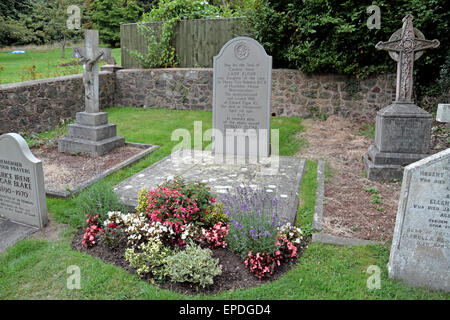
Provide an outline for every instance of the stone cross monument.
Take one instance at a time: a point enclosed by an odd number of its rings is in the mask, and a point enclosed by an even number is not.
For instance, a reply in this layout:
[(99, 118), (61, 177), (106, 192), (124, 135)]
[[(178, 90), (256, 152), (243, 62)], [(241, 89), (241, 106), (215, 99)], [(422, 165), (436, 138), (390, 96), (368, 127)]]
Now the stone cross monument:
[(116, 125), (112, 124), (108, 124), (107, 113), (99, 111), (99, 69), (98, 62), (104, 53), (98, 46), (99, 41), (98, 30), (85, 30), (86, 56), (80, 57), (84, 67), (83, 78), (83, 82), (85, 90), (85, 111), (76, 113), (76, 123), (67, 126), (67, 136), (59, 139), (58, 144), (59, 152), (70, 153), (78, 153), (87, 154), (91, 156), (99, 156), (109, 152), (113, 149), (124, 145), (125, 141), (123, 137), (116, 136)]
[(364, 156), (366, 170), (369, 180), (385, 180), (402, 179), (404, 166), (428, 156), (431, 133), (432, 115), (415, 105), (412, 100), (413, 68), (414, 61), (420, 57), (425, 49), (439, 47), (439, 40), (425, 40), (424, 36), (419, 30), (414, 28), (412, 23), (413, 17), (408, 14), (403, 19), (403, 27), (395, 32), (387, 42), (380, 42), (376, 45), (377, 49), (388, 50), (390, 55), (397, 63), (396, 99), (392, 104), (377, 112), (376, 119), (375, 145), (369, 146), (368, 155)]

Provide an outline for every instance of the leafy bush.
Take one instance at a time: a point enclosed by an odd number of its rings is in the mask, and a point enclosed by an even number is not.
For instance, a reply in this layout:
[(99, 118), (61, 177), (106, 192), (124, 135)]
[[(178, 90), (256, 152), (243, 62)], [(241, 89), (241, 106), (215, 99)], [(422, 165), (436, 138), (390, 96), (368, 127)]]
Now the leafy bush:
[(212, 285), (214, 277), (220, 275), (222, 272), (222, 268), (218, 263), (220, 259), (213, 259), (211, 250), (207, 249), (202, 249), (200, 246), (192, 244), (188, 244), (185, 249), (171, 256), (166, 259), (166, 272), (171, 281), (180, 283), (187, 282), (192, 283), (203, 288), (208, 285)]
[(122, 1), (124, 0), (94, 0), (91, 5), (92, 15), (92, 19), (95, 29), (99, 29), (99, 36), (102, 41), (113, 47), (117, 47), (120, 46), (120, 23), (131, 23), (139, 21), (142, 11), (142, 9), (132, 0)]
[[(207, 225), (212, 226), (213, 226), (220, 222), (226, 223), (230, 221), (229, 220), (228, 216), (224, 213), (223, 208), (223, 203), (216, 203), (212, 208), (212, 210), (208, 211), (205, 216), (205, 221)], [(215, 198), (212, 198), (211, 202), (215, 202)]]
[(249, 251), (269, 253), (273, 253), (276, 249), (275, 242), (280, 224), (278, 220), (279, 212), (285, 209), (278, 202), (277, 198), (271, 198), (265, 189), (255, 190), (249, 187), (237, 187), (235, 195), (228, 194), (223, 201), (224, 207), (224, 211), (229, 217), (231, 223), (227, 240), (229, 248), (234, 252), (240, 254), (242, 258), (246, 257)]
[[(392, 73), (396, 70), (395, 63), (386, 52), (380, 52), (375, 49), (375, 44), (379, 41), (387, 41), (393, 33), (402, 26), (402, 19), (408, 12), (414, 16), (414, 26), (421, 31), (429, 39), (438, 38), (441, 43), (439, 48), (425, 51), (423, 56), (415, 63), (415, 87), (419, 95), (425, 94), (425, 88), (429, 88), (439, 77), (439, 73), (445, 63), (445, 59), (450, 49), (450, 36), (449, 29), (450, 13), (445, 0), (380, 0), (375, 3), (371, 0), (354, 1), (346, 0), (305, 0), (296, 2), (288, 1), (261, 0), (254, 2), (252, 6), (245, 11), (247, 22), (253, 30), (252, 36), (262, 44), (268, 53), (273, 56), (274, 68), (295, 68), (307, 73), (336, 73), (365, 77), (372, 74)], [(381, 11), (381, 29), (368, 29), (366, 23), (370, 15), (366, 10), (372, 4), (379, 6)]]
[(114, 249), (118, 247), (123, 239), (126, 237), (124, 230), (121, 228), (112, 223), (109, 223), (109, 224), (105, 226), (103, 230), (104, 230), (100, 235), (99, 241), (104, 244), (111, 249)]
[(98, 215), (101, 222), (108, 218), (108, 212), (113, 211), (127, 211), (126, 206), (122, 204), (113, 190), (112, 186), (104, 180), (101, 180), (84, 190), (78, 195), (73, 198), (75, 212), (83, 214), (90, 214), (91, 216)]
[(169, 248), (164, 246), (160, 240), (151, 237), (147, 242), (143, 243), (139, 246), (140, 251), (138, 251), (133, 248), (126, 249), (125, 254), (125, 259), (129, 262), (131, 267), (137, 268), (136, 272), (140, 277), (150, 274), (157, 280), (163, 280), (168, 274), (166, 270), (166, 264), (170, 256), (175, 253)]
[(171, 67), (176, 67), (178, 64), (178, 58), (175, 53), (175, 49), (172, 44), (176, 25), (180, 20), (185, 19), (215, 18), (222, 17), (229, 17), (233, 15), (232, 11), (221, 6), (215, 6), (203, 0), (160, 0), (158, 3), (151, 11), (144, 14), (141, 23), (161, 21), (163, 22), (160, 30), (150, 28), (144, 24), (139, 25), (139, 31), (145, 38), (148, 44), (147, 53), (143, 54), (135, 50), (130, 50), (130, 55), (144, 68)]

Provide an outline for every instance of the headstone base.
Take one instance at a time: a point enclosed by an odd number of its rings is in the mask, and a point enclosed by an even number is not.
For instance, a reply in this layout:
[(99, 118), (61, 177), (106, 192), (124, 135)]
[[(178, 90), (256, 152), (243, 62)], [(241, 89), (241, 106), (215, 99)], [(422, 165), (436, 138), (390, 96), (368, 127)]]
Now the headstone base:
[(368, 155), (364, 155), (363, 158), (364, 163), (366, 172), (366, 175), (369, 180), (376, 181), (391, 181), (395, 179), (400, 180), (402, 179), (403, 175), (404, 166), (398, 165), (390, 165), (386, 164), (382, 165), (377, 165), (369, 159)]
[(107, 113), (102, 112), (96, 113), (80, 112), (76, 114), (76, 123), (67, 126), (67, 136), (59, 139), (58, 144), (58, 151), (64, 153), (78, 154), (79, 153), (85, 154), (96, 157), (107, 153), (118, 147), (124, 146), (125, 142), (125, 138), (116, 135), (116, 125), (107, 123)]
[(378, 181), (401, 180), (403, 176), (403, 171), (405, 166), (422, 159), (428, 156), (431, 135), (432, 117), (429, 113), (412, 103), (408, 102), (395, 102), (390, 105), (377, 112), (376, 120), (375, 139), (375, 144), (369, 147), (368, 154), (363, 157), (368, 179)]

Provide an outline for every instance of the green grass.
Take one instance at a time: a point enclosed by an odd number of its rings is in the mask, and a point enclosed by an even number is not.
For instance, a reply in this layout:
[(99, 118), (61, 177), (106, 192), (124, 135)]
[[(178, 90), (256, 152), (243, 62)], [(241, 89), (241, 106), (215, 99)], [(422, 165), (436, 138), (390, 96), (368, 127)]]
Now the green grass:
[[(64, 75), (74, 74), (83, 72), (83, 65), (61, 67), (57, 65), (76, 60), (76, 58), (72, 58), (73, 52), (73, 48), (66, 48), (65, 53), (65, 59), (61, 59), (61, 54), (62, 50), (58, 48), (43, 49), (35, 48), (29, 50), (25, 49), (26, 53), (24, 54), (12, 54), (8, 53), (14, 49), (12, 49), (7, 52), (0, 52), (0, 65), (5, 67), (3, 71), (0, 71), (0, 84), (4, 84), (24, 81), (37, 79), (48, 78)], [(118, 64), (120, 64), (120, 48), (112, 49), (112, 55)], [(34, 65), (36, 66), (34, 75), (32, 75), (30, 67)], [(104, 62), (99, 64), (102, 65), (106, 63)]]
[(365, 124), (363, 128), (359, 130), (358, 134), (366, 137), (374, 139), (375, 137), (375, 125), (369, 124)]
[[(55, 241), (29, 239), (20, 241), (0, 256), (0, 299), (183, 299), (190, 298), (199, 299), (450, 299), (449, 294), (421, 289), (411, 288), (400, 282), (388, 279), (386, 267), (389, 257), (389, 247), (380, 245), (361, 247), (340, 247), (314, 243), (310, 244), (297, 265), (279, 280), (246, 290), (233, 290), (210, 296), (187, 296), (160, 289), (117, 267), (105, 263), (98, 259), (70, 248), (70, 242), (80, 222), (73, 211), (75, 198), (66, 200), (47, 198), (48, 209), (54, 219), (69, 225), (61, 240)], [(124, 135), (127, 141), (158, 144), (162, 147), (134, 165), (115, 173), (106, 179), (109, 183), (117, 183), (166, 156), (178, 142), (170, 139), (171, 132), (176, 128), (188, 128), (192, 134), (194, 120), (203, 122), (203, 131), (211, 127), (211, 112), (195, 111), (177, 111), (162, 109), (111, 108), (107, 110), (110, 122), (118, 125), (118, 135)], [(307, 161), (305, 173), (300, 192), (300, 206), (297, 217), (298, 224), (305, 230), (311, 225), (315, 202), (316, 176), (317, 162)], [(277, 118), (272, 118), (272, 128), (280, 128), (280, 154), (285, 155), (295, 154), (304, 143), (295, 139), (295, 134), (303, 130), (300, 118)], [(369, 275), (365, 272), (370, 265), (378, 265), (381, 269), (381, 290), (367, 290), (366, 282)], [(81, 273), (81, 289), (70, 290), (66, 288), (68, 275), (67, 268), (72, 265), (79, 266)], [(48, 132), (43, 134), (52, 137), (54, 133)], [(209, 142), (204, 142), (204, 148)]]

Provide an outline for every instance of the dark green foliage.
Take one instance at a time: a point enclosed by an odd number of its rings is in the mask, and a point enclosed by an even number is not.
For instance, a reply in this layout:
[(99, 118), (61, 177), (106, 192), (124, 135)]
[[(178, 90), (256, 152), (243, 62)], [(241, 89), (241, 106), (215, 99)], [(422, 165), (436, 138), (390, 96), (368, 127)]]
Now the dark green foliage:
[(133, 23), (139, 21), (142, 10), (136, 3), (135, 1), (129, 0), (94, 0), (91, 5), (92, 15), (92, 21), (95, 29), (98, 29), (100, 38), (103, 42), (108, 44), (113, 47), (117, 47), (120, 46), (120, 23)]
[(81, 192), (79, 195), (74, 197), (74, 212), (84, 217), (85, 214), (89, 214), (92, 216), (99, 215), (99, 221), (105, 221), (108, 217), (107, 213), (110, 211), (117, 211), (126, 212), (127, 208), (122, 204), (120, 202), (111, 185), (103, 180), (100, 181)]
[[(334, 73), (354, 75), (360, 77), (365, 77), (372, 74), (395, 73), (396, 64), (386, 52), (376, 51), (375, 44), (380, 41), (387, 41), (393, 32), (402, 27), (402, 18), (409, 13), (415, 17), (414, 26), (424, 33), (427, 39), (440, 39), (441, 45), (438, 49), (426, 50), (423, 55), (415, 64), (416, 88), (419, 95), (425, 93), (424, 88), (432, 85), (439, 76), (450, 48), (450, 34), (449, 29), (450, 11), (446, 5), (447, 0), (382, 0), (375, 2), (371, 0), (352, 1), (348, 0), (305, 0), (287, 1), (262, 0), (255, 2), (254, 6), (246, 11), (247, 20), (254, 30), (253, 36), (264, 45), (269, 54), (274, 57), (274, 68), (295, 68), (307, 73)], [(381, 29), (369, 29), (366, 24), (370, 14), (366, 12), (368, 5), (377, 4), (381, 10)]]

